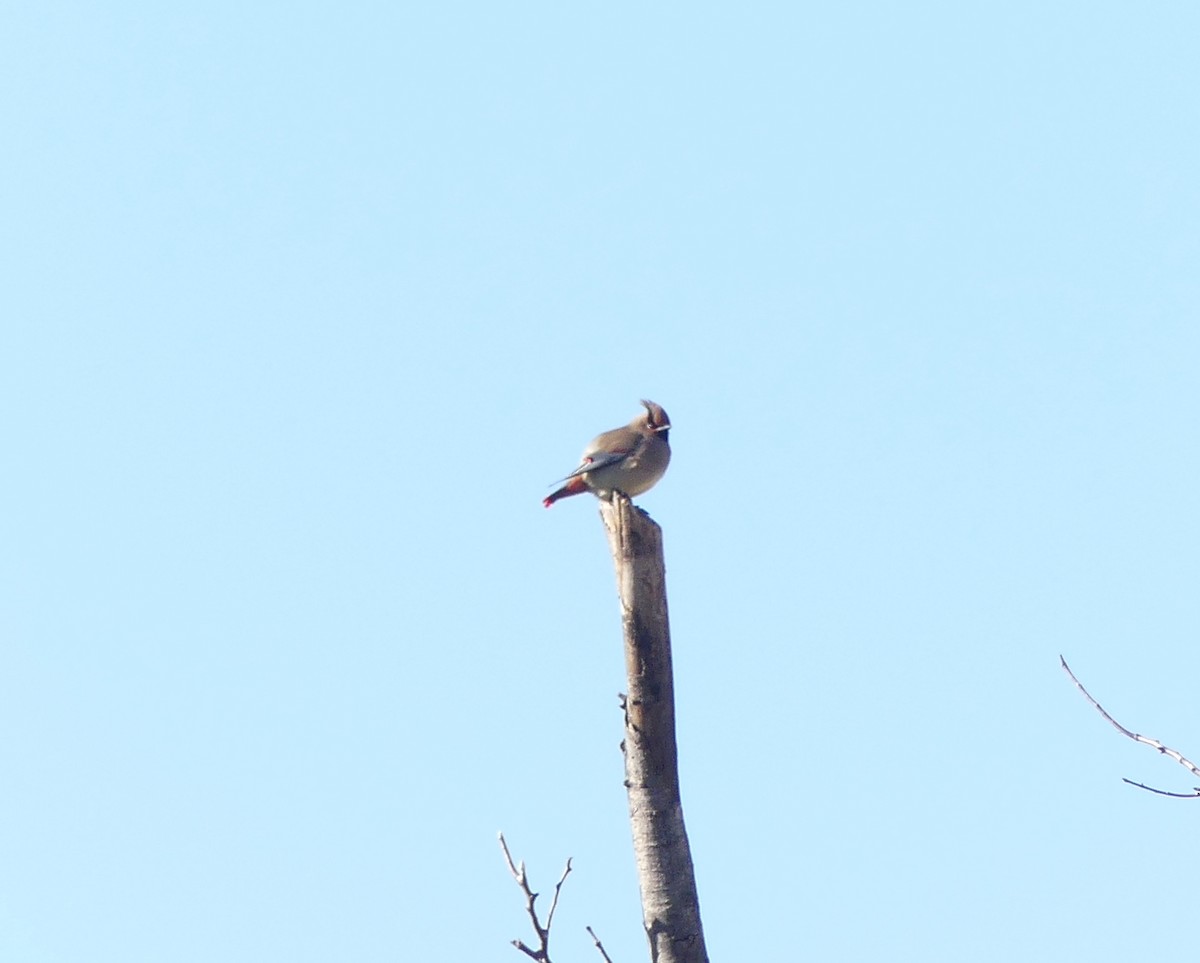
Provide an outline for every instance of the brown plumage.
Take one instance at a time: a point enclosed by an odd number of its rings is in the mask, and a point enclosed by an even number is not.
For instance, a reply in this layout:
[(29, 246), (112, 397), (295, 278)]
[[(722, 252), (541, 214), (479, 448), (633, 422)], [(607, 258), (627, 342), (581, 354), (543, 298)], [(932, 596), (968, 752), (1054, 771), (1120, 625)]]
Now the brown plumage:
[(599, 495), (616, 490), (630, 496), (639, 495), (653, 487), (666, 471), (670, 458), (668, 435), (671, 425), (665, 410), (654, 402), (643, 400), (642, 404), (646, 410), (627, 425), (598, 435), (585, 449), (579, 467), (562, 480), (566, 483), (545, 498), (543, 504), (548, 507), (559, 499), (591, 491)]

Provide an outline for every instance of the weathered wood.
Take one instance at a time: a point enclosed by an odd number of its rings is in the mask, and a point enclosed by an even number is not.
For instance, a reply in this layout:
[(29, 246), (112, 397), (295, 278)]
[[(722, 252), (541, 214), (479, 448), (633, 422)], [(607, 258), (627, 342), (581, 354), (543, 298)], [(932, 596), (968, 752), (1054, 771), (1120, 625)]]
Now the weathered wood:
[(601, 501), (601, 510), (615, 564), (623, 624), (628, 687), (625, 708), (625, 738), (622, 744), (634, 847), (646, 931), (653, 963), (707, 963), (694, 871), (682, 812), (677, 760), (672, 665), (661, 528), (623, 495), (614, 494), (611, 501)]

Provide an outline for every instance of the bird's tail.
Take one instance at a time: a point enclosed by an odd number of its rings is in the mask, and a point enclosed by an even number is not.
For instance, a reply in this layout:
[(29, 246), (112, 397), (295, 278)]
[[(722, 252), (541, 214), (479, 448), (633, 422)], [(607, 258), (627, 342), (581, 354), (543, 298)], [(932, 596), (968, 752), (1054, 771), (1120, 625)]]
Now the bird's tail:
[(569, 479), (567, 483), (544, 498), (543, 503), (544, 507), (548, 508), (555, 502), (563, 498), (584, 493), (590, 490), (588, 486), (584, 481), (582, 477), (577, 476)]

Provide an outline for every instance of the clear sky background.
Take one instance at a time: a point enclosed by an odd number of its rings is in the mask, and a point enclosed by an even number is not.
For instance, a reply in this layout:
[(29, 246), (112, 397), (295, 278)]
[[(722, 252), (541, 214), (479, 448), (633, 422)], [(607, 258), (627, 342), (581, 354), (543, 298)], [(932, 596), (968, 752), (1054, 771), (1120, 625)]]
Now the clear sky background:
[(515, 961), (529, 925), (495, 842), (500, 829), (546, 892), (574, 856), (555, 929), (556, 961), (599, 960), (582, 927), (591, 923), (619, 963), (646, 955), (622, 783), (620, 626), (611, 564), (593, 500), (539, 503), (595, 433), (629, 421), (647, 396), (671, 413), (674, 460), (663, 482), (639, 501), (665, 528), (685, 809), (713, 960), (1122, 960), (1172, 957), (1191, 948), (1200, 807), (1124, 786), (1122, 775), (1187, 792), (1195, 778), (1114, 732), (1077, 694), (1056, 664), (1060, 651), (1117, 719), (1198, 757), (1200, 285), (1200, 6), (1088, 3), (608, 4), (10, 3), (0, 17), (0, 389), (4, 450), (0, 617), (0, 959), (23, 962)]

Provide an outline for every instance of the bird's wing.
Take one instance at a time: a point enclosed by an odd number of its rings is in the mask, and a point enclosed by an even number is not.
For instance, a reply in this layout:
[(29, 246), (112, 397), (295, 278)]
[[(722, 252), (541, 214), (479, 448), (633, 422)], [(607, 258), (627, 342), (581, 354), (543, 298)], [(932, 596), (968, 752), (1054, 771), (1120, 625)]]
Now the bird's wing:
[(631, 453), (631, 449), (624, 449), (587, 454), (577, 469), (554, 484), (579, 476), (583, 474), (616, 464), (628, 458)]

